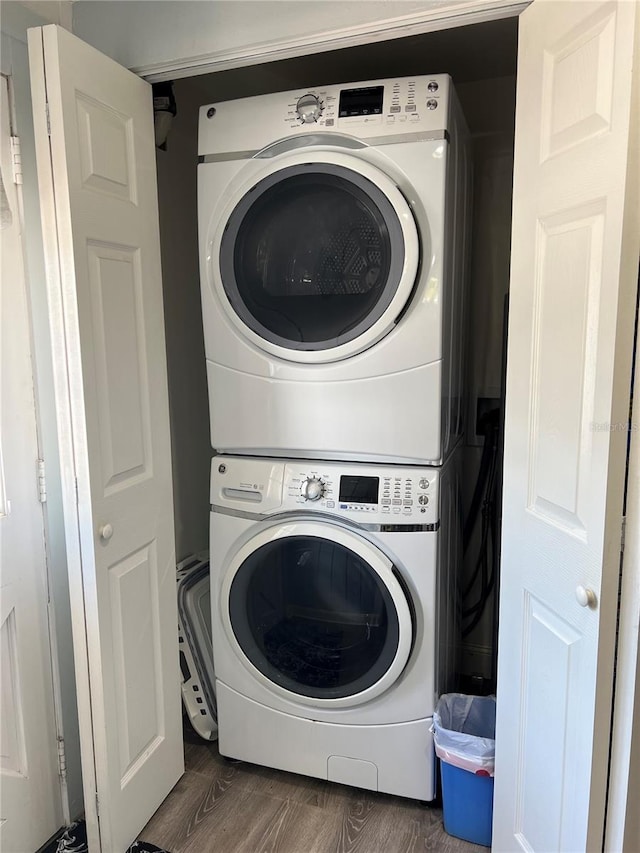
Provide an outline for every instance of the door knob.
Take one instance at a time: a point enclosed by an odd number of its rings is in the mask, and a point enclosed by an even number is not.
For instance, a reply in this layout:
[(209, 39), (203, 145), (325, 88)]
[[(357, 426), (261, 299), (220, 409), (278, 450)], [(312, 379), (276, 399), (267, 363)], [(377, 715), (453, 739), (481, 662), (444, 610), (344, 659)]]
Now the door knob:
[(99, 532), (100, 538), (104, 541), (108, 541), (112, 537), (113, 533), (113, 528), (110, 523), (106, 523), (100, 527)]
[(580, 585), (576, 587), (575, 595), (578, 602), (581, 607), (586, 607), (595, 608), (597, 604), (597, 597), (594, 591), (590, 588)]

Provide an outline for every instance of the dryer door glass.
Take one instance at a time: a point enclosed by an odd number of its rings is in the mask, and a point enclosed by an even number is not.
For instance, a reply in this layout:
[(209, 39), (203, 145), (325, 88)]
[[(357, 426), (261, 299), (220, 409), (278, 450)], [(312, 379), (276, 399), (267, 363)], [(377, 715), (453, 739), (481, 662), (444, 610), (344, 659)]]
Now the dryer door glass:
[(404, 267), (404, 241), (399, 218), (389, 199), (375, 184), (352, 170), (334, 164), (305, 164), (286, 168), (265, 178), (244, 196), (231, 215), (221, 241), (220, 268), (223, 287), (232, 306), (244, 323), (264, 340), (294, 350), (327, 350), (358, 338), (382, 316), (396, 293)]
[(240, 566), (232, 582), (229, 595), (229, 609), (231, 625), (242, 651), (256, 668), (274, 683), (290, 691), (309, 697), (328, 699), (352, 696), (376, 684), (386, 673), (396, 657), (399, 640), (399, 619), (392, 597), (379, 574), (360, 556), (343, 545), (321, 537), (291, 536), (272, 541), (256, 549)]

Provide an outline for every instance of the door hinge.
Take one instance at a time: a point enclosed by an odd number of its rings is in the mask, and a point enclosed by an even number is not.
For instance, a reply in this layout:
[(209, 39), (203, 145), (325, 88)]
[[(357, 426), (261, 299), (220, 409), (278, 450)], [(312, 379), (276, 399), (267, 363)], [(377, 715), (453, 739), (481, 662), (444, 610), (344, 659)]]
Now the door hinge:
[(621, 552), (624, 552), (626, 535), (626, 516), (622, 516), (621, 533)]
[(20, 138), (17, 136), (11, 136), (10, 139), (11, 161), (12, 166), (13, 182), (18, 185), (22, 185), (23, 181), (22, 168)]
[(61, 735), (57, 737), (59, 775), (62, 781), (66, 780), (67, 774), (66, 756), (64, 739)]
[(48, 102), (45, 103), (46, 117), (47, 133), (50, 138), (51, 135), (50, 112)]
[(46, 480), (45, 467), (45, 463), (43, 459), (37, 459), (37, 476), (38, 498), (41, 503), (45, 503), (47, 501)]
[(96, 815), (99, 816), (99, 799), (97, 791), (95, 795)]

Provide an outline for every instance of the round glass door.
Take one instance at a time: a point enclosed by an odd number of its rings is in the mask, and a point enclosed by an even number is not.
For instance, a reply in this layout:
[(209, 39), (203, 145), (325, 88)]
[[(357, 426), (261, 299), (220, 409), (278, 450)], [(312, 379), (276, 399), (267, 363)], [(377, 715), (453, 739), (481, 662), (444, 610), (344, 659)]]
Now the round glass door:
[(349, 168), (331, 163), (305, 163), (284, 168), (263, 179), (241, 198), (228, 219), (220, 244), (220, 271), (223, 289), (234, 311), (246, 326), (268, 343), (296, 351), (320, 351), (336, 348), (360, 337), (382, 317), (395, 296), (405, 271), (405, 242), (399, 216), (386, 194), (373, 181)]
[(231, 630), (244, 656), (269, 682), (301, 697), (330, 700), (343, 699), (377, 688), (376, 694), (400, 674), (408, 656), (411, 628), (408, 604), (390, 566), (374, 568), (366, 552), (383, 556), (367, 543), (364, 552), (358, 553), (342, 537), (295, 532), (294, 524), (290, 533), (273, 538), (252, 549), (235, 570), (228, 592), (228, 608)]

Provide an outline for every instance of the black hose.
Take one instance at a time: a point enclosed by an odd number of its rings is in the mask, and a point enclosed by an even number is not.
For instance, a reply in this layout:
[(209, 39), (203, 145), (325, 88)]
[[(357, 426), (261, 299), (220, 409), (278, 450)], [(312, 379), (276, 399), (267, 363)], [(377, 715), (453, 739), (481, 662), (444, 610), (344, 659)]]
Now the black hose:
[[(464, 599), (468, 596), (476, 582), (481, 566), (481, 560), (486, 548), (486, 539), (488, 535), (488, 527), (486, 522), (486, 518), (489, 498), (485, 498), (483, 505), (482, 518), (482, 532), (479, 550), (479, 556), (473, 573), (462, 593)], [(491, 461), (491, 465), (487, 479), (487, 495), (491, 495), (496, 468), (494, 455)]]
[(463, 553), (467, 552), (468, 548), (482, 502), (482, 496), (486, 485), (486, 481), (491, 461), (491, 446), (486, 437), (485, 438), (480, 467), (472, 499), (467, 517), (465, 521), (463, 537)]
[[(465, 551), (468, 546), (479, 510), (482, 505), (482, 529), (477, 562), (471, 577), (462, 593), (462, 601), (461, 616), (463, 620), (472, 617), (470, 622), (462, 629), (462, 637), (468, 636), (480, 622), (496, 582), (497, 536), (497, 500), (499, 491), (497, 474), (498, 464), (499, 409), (487, 414), (484, 420), (483, 429), (485, 440), (480, 470), (468, 518), (465, 527)], [(478, 599), (474, 604), (464, 607), (464, 600), (469, 596), (480, 576), (480, 590)]]
[[(462, 631), (464, 638), (476, 627), (483, 615), (490, 595), (495, 585), (496, 569), (495, 560), (496, 554), (495, 547), (496, 543), (495, 534), (495, 515), (493, 502), (488, 512), (487, 526), (490, 543), (490, 548), (485, 548), (481, 557), (483, 565), (483, 581), (481, 593), (478, 601), (463, 612), (463, 616), (467, 618), (475, 614), (474, 618)], [(489, 561), (489, 551), (492, 555)]]

